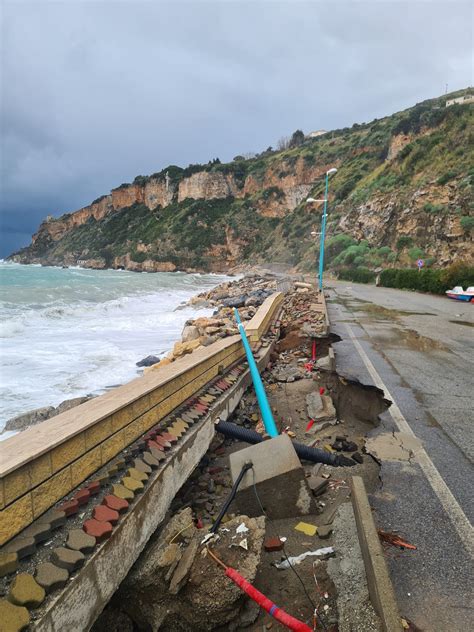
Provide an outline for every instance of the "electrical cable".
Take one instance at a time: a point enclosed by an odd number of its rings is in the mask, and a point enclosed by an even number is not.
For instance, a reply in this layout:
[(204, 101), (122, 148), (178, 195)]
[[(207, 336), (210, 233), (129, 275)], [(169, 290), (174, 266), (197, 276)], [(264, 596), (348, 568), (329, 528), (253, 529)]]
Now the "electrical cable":
[(241, 470), (230, 492), (215, 521), (211, 527), (208, 533), (216, 533), (224, 516), (230, 505), (233, 501), (235, 497), (238, 488), (242, 479), (245, 474), (249, 469), (253, 468), (253, 464), (250, 462), (248, 462), (243, 465)]
[[(313, 609), (313, 610), (324, 629), (327, 630), (327, 627), (321, 617), (317, 610), (316, 606), (308, 592), (304, 583), (300, 576), (292, 564), (285, 550), (285, 545), (282, 550), (287, 562), (288, 562), (290, 568), (292, 569), (302, 586), (305, 594)], [(262, 512), (268, 520), (268, 517), (262, 504), (256, 488), (255, 479), (255, 471), (252, 465), (253, 483), (253, 487), (256, 498)]]

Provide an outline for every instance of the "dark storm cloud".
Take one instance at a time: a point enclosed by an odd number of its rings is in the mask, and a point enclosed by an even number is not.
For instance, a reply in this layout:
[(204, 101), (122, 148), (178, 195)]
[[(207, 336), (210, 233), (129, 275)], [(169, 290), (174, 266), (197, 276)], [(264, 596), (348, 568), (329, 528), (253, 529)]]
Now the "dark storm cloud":
[(2, 114), (2, 219), (5, 244), (2, 255), (25, 243), (45, 214), (72, 211), (138, 174), (148, 174), (173, 163), (205, 162), (214, 156), (226, 161), (239, 153), (263, 149), (295, 130), (330, 129), (383, 116), (443, 92), (447, 82), (451, 91), (472, 84), (472, 9), (468, 2), (285, 2), (119, 2), (37, 2), (3, 2), (1, 42)]

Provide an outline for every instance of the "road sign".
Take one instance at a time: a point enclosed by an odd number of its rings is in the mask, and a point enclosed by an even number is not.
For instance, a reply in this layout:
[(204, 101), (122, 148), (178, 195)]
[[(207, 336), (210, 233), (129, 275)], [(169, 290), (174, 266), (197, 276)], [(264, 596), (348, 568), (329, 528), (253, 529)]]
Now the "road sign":
[(417, 264), (418, 268), (422, 268), (424, 265), (424, 260), (422, 259), (418, 259)]

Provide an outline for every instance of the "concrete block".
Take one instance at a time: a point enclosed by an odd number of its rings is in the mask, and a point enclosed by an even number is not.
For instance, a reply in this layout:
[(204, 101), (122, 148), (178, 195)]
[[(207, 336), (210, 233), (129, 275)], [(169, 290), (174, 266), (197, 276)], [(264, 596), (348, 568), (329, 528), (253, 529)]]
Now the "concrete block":
[(17, 500), (11, 505), (0, 512), (0, 546), (9, 540), (29, 524), (33, 521), (32, 503), (31, 494), (27, 494), (27, 495)]
[(242, 513), (252, 517), (262, 515), (262, 510), (257, 499), (253, 488), (254, 476), (256, 489), (262, 505), (269, 518), (277, 519), (309, 514), (315, 510), (311, 493), (306, 481), (304, 471), (291, 440), (286, 434), (243, 449), (230, 455), (230, 465), (232, 481), (235, 482), (244, 464), (250, 460), (255, 466), (245, 474), (240, 484), (235, 502), (236, 508)]
[(25, 494), (30, 490), (31, 486), (28, 466), (24, 466), (5, 477), (4, 482), (4, 501), (6, 505), (10, 504), (16, 499)]

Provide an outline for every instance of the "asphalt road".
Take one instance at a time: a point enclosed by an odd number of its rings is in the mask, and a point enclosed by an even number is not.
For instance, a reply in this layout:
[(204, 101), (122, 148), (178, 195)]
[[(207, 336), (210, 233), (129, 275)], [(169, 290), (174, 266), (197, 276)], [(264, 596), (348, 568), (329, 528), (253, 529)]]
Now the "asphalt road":
[(416, 551), (388, 551), (388, 564), (402, 614), (410, 619), (425, 632), (466, 632), (474, 629), (473, 521), (474, 513), (473, 475), (474, 439), (473, 425), (474, 325), (474, 305), (434, 296), (344, 282), (329, 282), (327, 292), (332, 331), (342, 338), (334, 346), (338, 373), (381, 387), (393, 404), (381, 418), (381, 425), (371, 433), (379, 440), (395, 431), (419, 439), (419, 446), (406, 460), (384, 459), (381, 468), (381, 487), (370, 497), (379, 528), (398, 533), (418, 547)]

